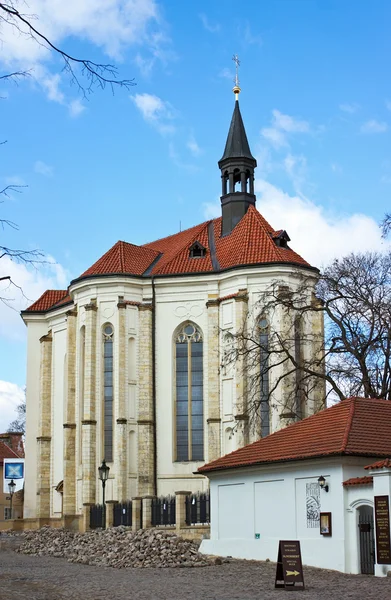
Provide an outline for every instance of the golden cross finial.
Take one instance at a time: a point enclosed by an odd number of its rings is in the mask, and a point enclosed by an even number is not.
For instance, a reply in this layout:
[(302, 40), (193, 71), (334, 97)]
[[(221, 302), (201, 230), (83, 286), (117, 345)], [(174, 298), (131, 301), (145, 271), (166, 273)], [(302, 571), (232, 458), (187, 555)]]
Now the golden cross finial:
[(234, 82), (235, 84), (233, 90), (235, 94), (235, 100), (238, 100), (238, 96), (241, 90), (239, 86), (239, 79), (238, 70), (240, 65), (240, 61), (237, 54), (233, 55), (232, 59), (235, 63), (236, 67), (236, 70)]

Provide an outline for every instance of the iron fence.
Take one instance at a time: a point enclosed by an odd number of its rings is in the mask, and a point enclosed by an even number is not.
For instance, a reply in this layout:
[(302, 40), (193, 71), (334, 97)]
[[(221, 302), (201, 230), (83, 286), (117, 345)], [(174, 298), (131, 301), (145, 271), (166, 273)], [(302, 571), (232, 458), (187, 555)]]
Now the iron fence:
[(151, 509), (152, 513), (151, 518), (151, 522), (153, 526), (170, 525), (175, 525), (176, 521), (176, 500), (175, 496), (168, 496), (166, 497), (152, 498), (152, 504)]
[(127, 502), (114, 504), (113, 507), (113, 526), (115, 527), (123, 525), (124, 526), (132, 526), (132, 500)]
[(104, 513), (104, 509), (103, 505), (99, 504), (94, 505), (90, 506), (90, 528), (92, 529), (99, 528), (103, 527)]
[(190, 495), (186, 497), (186, 525), (206, 524), (210, 524), (210, 496), (208, 492), (206, 493), (199, 493)]

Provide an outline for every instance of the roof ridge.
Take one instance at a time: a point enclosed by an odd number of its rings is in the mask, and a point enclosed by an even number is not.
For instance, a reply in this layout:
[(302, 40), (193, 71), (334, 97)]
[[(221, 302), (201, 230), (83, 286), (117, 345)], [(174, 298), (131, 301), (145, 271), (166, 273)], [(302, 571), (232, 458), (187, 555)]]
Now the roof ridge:
[(346, 429), (344, 435), (344, 437), (342, 443), (342, 447), (341, 449), (343, 453), (346, 449), (348, 445), (349, 437), (351, 430), (353, 419), (355, 411), (355, 404), (356, 398), (351, 398), (350, 401), (351, 402), (348, 419), (346, 425)]
[(119, 255), (120, 265), (121, 271), (124, 271), (124, 243), (123, 241), (119, 241)]
[(149, 246), (156, 243), (164, 241), (191, 230), (191, 229), (200, 228), (204, 225), (208, 224), (211, 221), (217, 220), (215, 219), (210, 219), (208, 220), (203, 222), (192, 226), (186, 229), (170, 235), (160, 238), (151, 241), (141, 245), (140, 247), (144, 247)]

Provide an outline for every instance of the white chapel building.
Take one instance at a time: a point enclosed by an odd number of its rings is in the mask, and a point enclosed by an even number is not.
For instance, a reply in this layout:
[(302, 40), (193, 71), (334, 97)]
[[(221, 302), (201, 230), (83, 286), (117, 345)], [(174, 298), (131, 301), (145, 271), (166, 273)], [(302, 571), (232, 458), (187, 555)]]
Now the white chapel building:
[[(287, 233), (270, 225), (257, 210), (254, 189), (255, 158), (251, 154), (239, 106), (238, 88), (234, 88), (236, 100), (223, 156), (219, 162), (222, 183), (221, 216), (170, 236), (139, 246), (120, 240), (64, 290), (48, 290), (22, 314), (28, 333), (27, 370), (27, 414), (24, 518), (76, 518), (83, 513), (83, 506), (102, 501), (97, 469), (104, 457), (110, 468), (105, 499), (123, 501), (136, 496), (171, 494), (179, 490), (204, 491), (208, 486), (208, 477), (196, 472), (199, 467), (286, 425), (286, 419), (277, 408), (284, 403), (264, 403), (258, 431), (247, 427), (246, 388), (241, 365), (220, 369), (225, 332), (235, 333), (262, 297), (262, 292), (276, 280), (294, 292), (300, 275), (310, 275), (309, 295), (313, 294), (318, 272), (289, 246)], [(300, 409), (300, 416), (305, 417), (320, 409), (324, 401), (323, 390), (314, 386), (313, 399)], [(302, 325), (322, 335), (321, 317), (314, 315)], [(262, 319), (263, 332), (268, 331), (267, 315), (259, 313), (252, 318)], [(280, 384), (274, 392), (276, 396), (284, 395), (284, 386)]]

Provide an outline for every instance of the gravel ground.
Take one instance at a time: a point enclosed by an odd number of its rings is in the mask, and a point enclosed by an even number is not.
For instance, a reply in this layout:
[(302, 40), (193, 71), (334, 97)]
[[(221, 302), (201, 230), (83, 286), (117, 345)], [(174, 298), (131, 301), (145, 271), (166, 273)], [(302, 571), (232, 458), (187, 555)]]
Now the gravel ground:
[[(274, 590), (275, 563), (233, 560), (227, 564), (198, 568), (173, 568), (117, 569), (69, 563), (64, 559), (44, 556), (33, 556), (18, 554), (13, 551), (13, 546), (18, 543), (17, 539), (11, 540), (1, 536), (0, 551), (0, 600), (7, 600), (206, 600), (275, 600), (286, 595), (285, 590)], [(379, 578), (368, 576), (344, 575), (336, 572), (304, 567), (305, 591), (289, 591), (288, 599), (302, 598), (308, 600), (352, 599), (359, 600), (391, 600), (391, 577)]]

